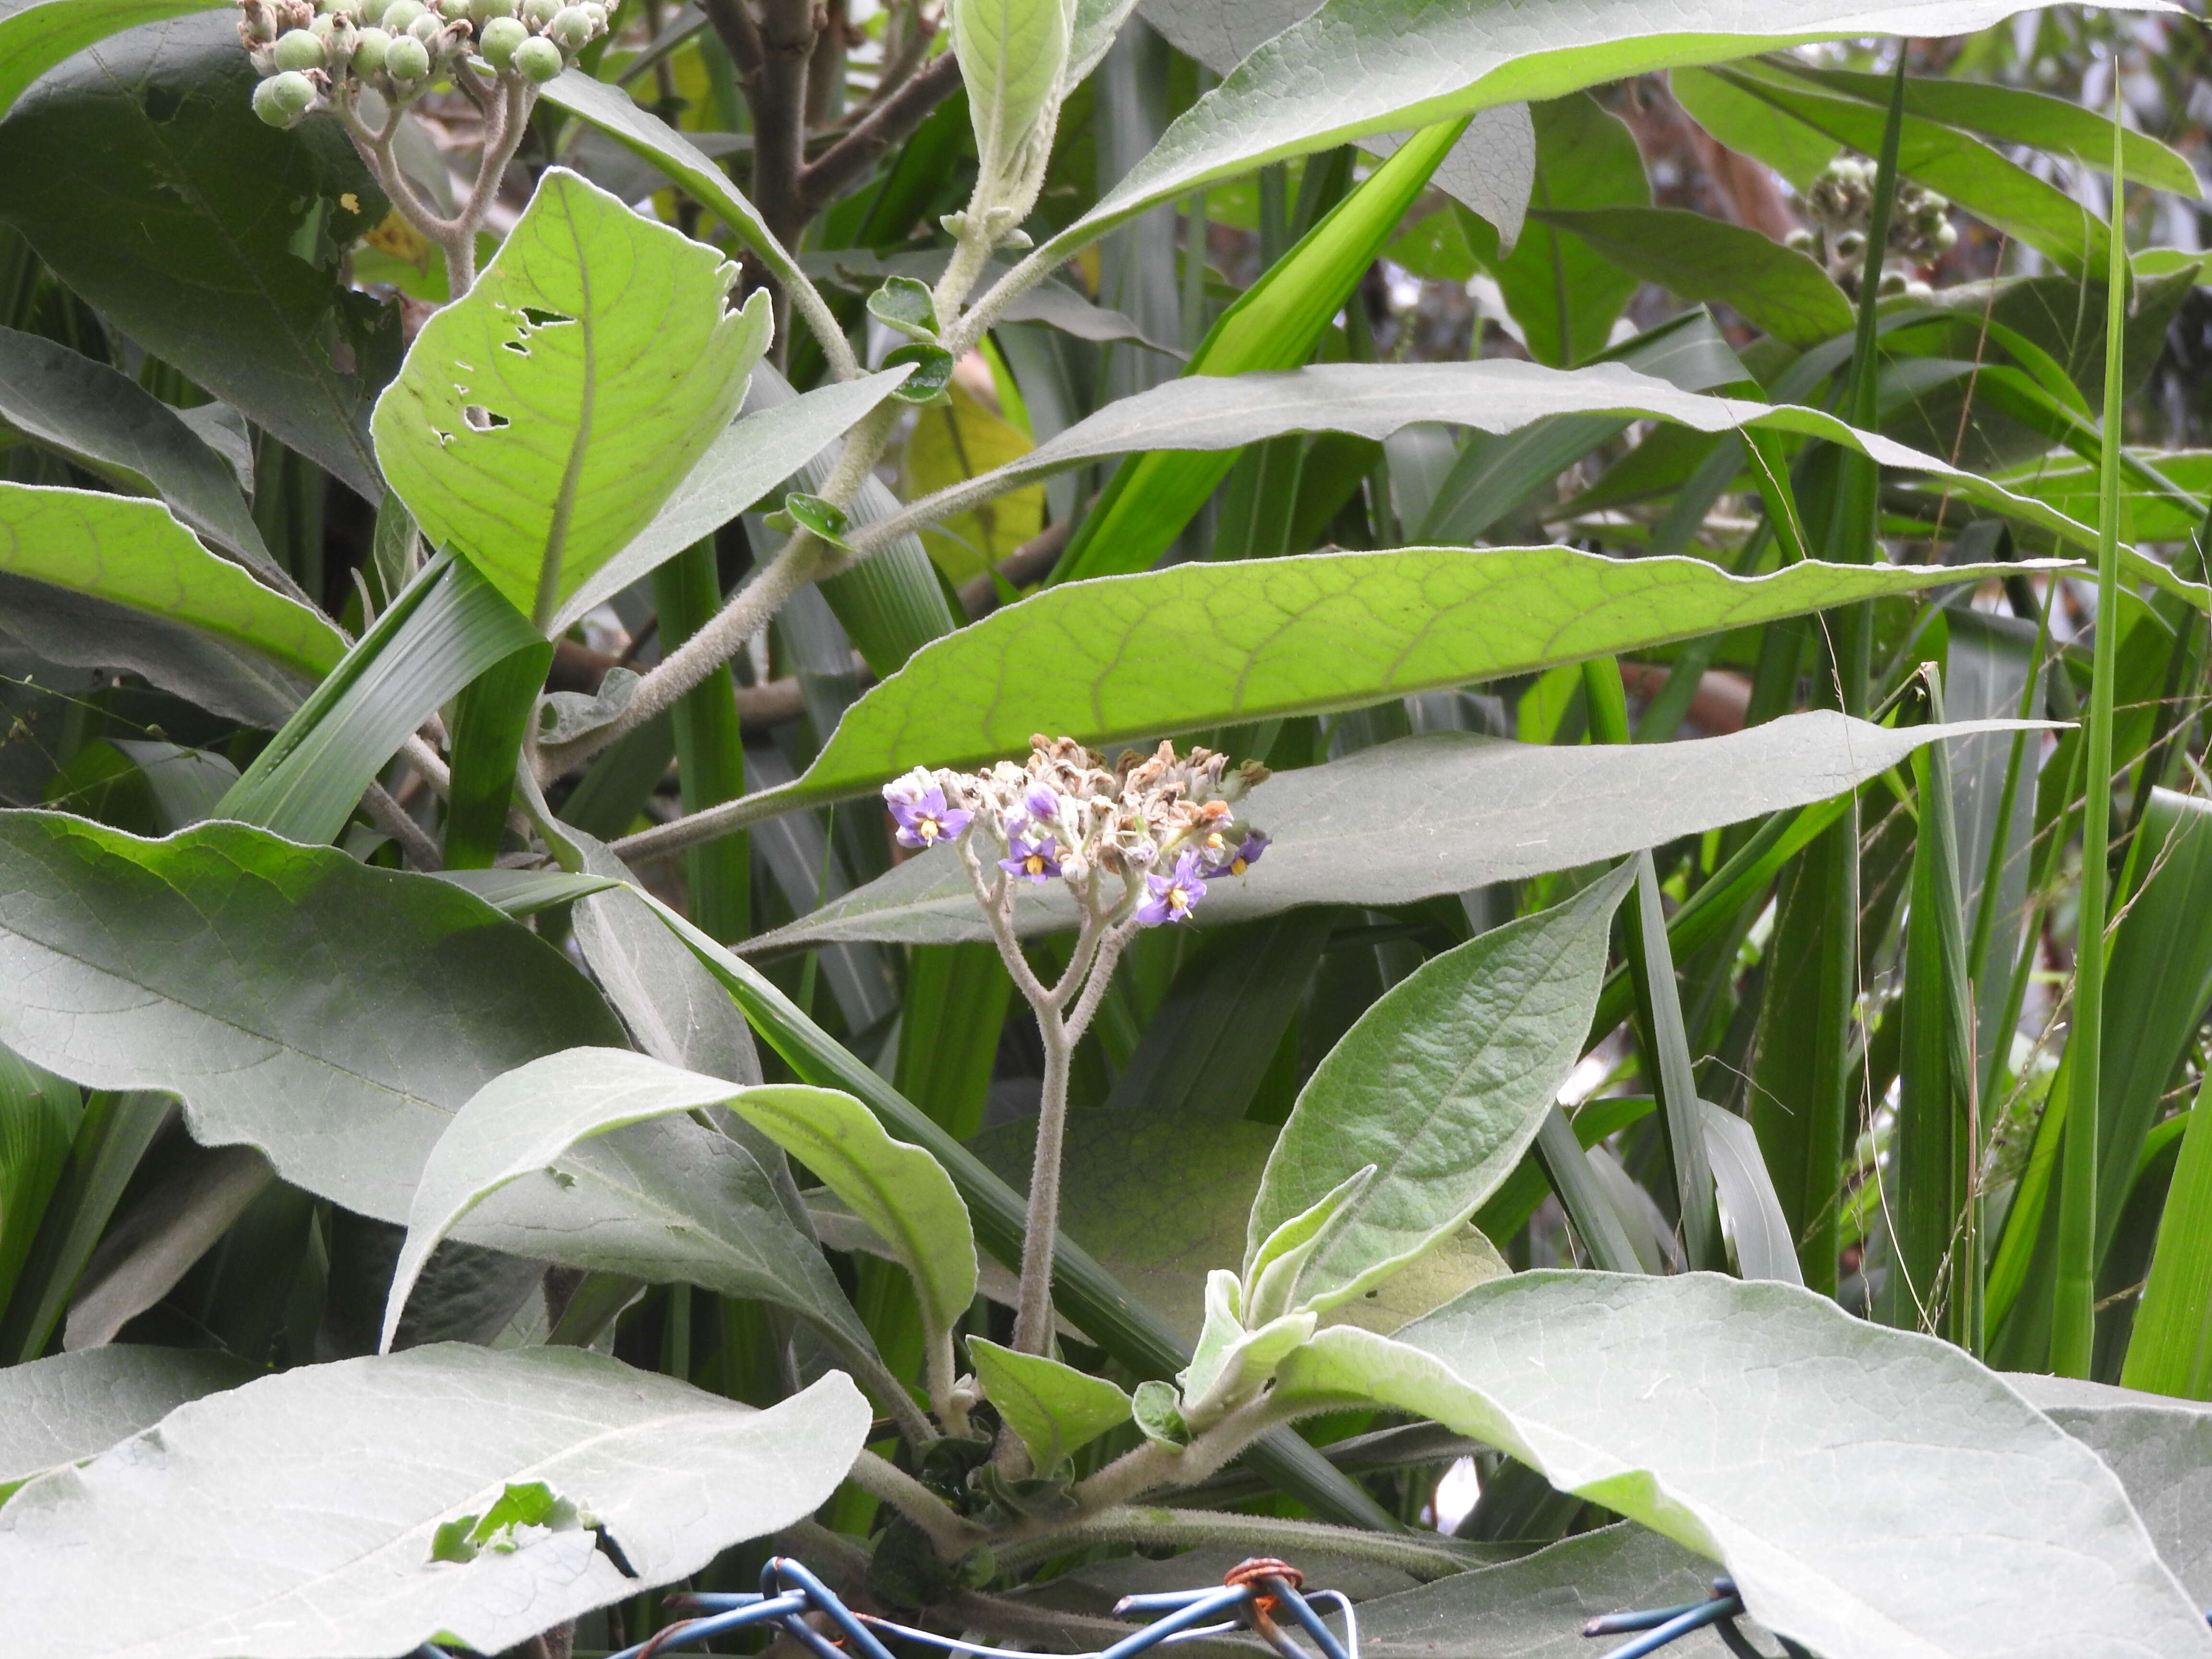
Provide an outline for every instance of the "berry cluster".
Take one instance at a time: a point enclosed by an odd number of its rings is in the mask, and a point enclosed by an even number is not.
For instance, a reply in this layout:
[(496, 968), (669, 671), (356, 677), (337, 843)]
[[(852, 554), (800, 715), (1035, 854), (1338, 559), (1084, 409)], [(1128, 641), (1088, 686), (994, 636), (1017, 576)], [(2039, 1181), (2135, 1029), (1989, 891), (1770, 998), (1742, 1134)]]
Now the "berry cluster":
[[(1820, 258), (1847, 289), (1854, 289), (1864, 258), (1872, 212), (1876, 167), (1870, 161), (1843, 155), (1830, 163), (1802, 193), (1802, 209), (1814, 228), (1792, 233), (1789, 245)], [(1944, 198), (1900, 177), (1891, 215), (1885, 254), (1917, 267), (1929, 264), (1956, 244), (1958, 233), (1949, 216), (1950, 203)], [(1896, 291), (1906, 279), (1893, 273), (1884, 279), (1884, 292)]]
[[(1102, 920), (1131, 918), (1140, 927), (1186, 920), (1212, 878), (1243, 875), (1264, 851), (1267, 839), (1237, 821), (1231, 805), (1268, 775), (1255, 762), (1227, 773), (1225, 757), (1198, 747), (1182, 757), (1164, 741), (1150, 756), (1126, 750), (1114, 764), (1070, 738), (1036, 736), (1026, 765), (1004, 761), (977, 775), (916, 769), (884, 789), (902, 843), (918, 849), (955, 842), (973, 859), (964, 838), (977, 826), (1006, 853), (995, 860), (1000, 882), (1062, 879), (1086, 910), (1097, 907)], [(1101, 874), (1117, 880), (1121, 892), (1097, 890)]]
[(471, 62), (495, 76), (512, 74), (541, 84), (560, 75), (582, 49), (607, 31), (609, 6), (594, 0), (240, 0), (240, 35), (263, 77), (253, 95), (254, 111), (271, 125), (286, 126), (366, 85), (395, 105), (404, 104)]

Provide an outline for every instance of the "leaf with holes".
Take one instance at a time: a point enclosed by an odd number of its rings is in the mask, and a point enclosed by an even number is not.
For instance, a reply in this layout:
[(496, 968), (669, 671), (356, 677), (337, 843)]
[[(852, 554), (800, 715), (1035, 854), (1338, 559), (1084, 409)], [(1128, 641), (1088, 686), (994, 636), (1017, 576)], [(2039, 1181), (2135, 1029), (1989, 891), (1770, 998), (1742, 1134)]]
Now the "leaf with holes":
[(450, 543), (541, 629), (550, 626), (564, 601), (644, 528), (732, 419), (772, 329), (765, 294), (733, 313), (725, 301), (735, 269), (711, 249), (642, 217), (575, 174), (557, 169), (544, 177), (527, 210), (469, 295), (427, 322), (371, 422), (387, 477), (433, 542)]

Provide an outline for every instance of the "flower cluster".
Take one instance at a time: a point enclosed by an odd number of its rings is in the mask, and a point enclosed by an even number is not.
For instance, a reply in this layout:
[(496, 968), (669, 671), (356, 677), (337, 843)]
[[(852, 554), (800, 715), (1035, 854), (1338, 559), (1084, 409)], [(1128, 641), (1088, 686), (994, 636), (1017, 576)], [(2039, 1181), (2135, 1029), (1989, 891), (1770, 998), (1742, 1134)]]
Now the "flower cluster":
[(495, 75), (513, 74), (540, 84), (558, 76), (589, 43), (607, 32), (610, 3), (590, 0), (240, 0), (240, 36), (263, 78), (252, 97), (255, 112), (272, 125), (287, 126), (366, 85), (392, 103), (404, 104), (472, 60)]
[[(918, 768), (884, 787), (901, 844), (919, 849), (961, 842), (977, 829), (1006, 852), (994, 860), (1003, 883), (1066, 881), (1087, 908), (1098, 902), (1101, 878), (1120, 881), (1122, 893), (1104, 908), (1128, 914), (1145, 926), (1184, 921), (1205, 896), (1208, 880), (1243, 876), (1267, 847), (1267, 837), (1237, 819), (1233, 805), (1268, 774), (1254, 762), (1230, 772), (1224, 757), (1199, 747), (1181, 757), (1164, 741), (1150, 756), (1126, 750), (1113, 764), (1070, 738), (1036, 736), (1026, 764), (1002, 762), (976, 775)], [(963, 845), (979, 873), (982, 858)]]

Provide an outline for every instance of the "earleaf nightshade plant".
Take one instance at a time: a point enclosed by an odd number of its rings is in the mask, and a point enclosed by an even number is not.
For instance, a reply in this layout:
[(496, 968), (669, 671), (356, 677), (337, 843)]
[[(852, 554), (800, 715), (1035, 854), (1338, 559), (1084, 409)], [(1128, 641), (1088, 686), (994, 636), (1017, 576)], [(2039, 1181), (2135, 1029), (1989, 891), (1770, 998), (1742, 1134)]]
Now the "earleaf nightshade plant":
[(1265, 1556), (1343, 1583), (1381, 1655), (1551, 1651), (1585, 1614), (1668, 1601), (1721, 1572), (1769, 1637), (1823, 1659), (2212, 1654), (2212, 787), (2204, 772), (2212, 647), (2197, 21), (2167, 6), (1624, 0), (28, 0), (0, 28), (0, 1498), (7, 1633), (45, 1653), (208, 1659), (616, 1651), (665, 1629), (650, 1589), (746, 1590), (771, 1553), (945, 1637), (1066, 1650), (1107, 1644), (1094, 1607)]

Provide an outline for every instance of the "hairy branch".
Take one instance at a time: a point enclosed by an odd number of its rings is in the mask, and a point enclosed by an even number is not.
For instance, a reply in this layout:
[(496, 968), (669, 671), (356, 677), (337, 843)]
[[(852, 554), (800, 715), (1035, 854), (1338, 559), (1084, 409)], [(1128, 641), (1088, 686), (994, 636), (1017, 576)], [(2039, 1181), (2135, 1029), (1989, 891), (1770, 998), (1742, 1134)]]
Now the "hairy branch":
[(946, 1559), (955, 1559), (988, 1539), (985, 1531), (961, 1516), (917, 1480), (885, 1459), (864, 1449), (860, 1451), (848, 1477), (852, 1483), (915, 1523)]
[(797, 197), (803, 212), (810, 217), (829, 205), (890, 149), (904, 140), (961, 83), (957, 59), (949, 52), (934, 59), (867, 111), (848, 132), (799, 172)]

